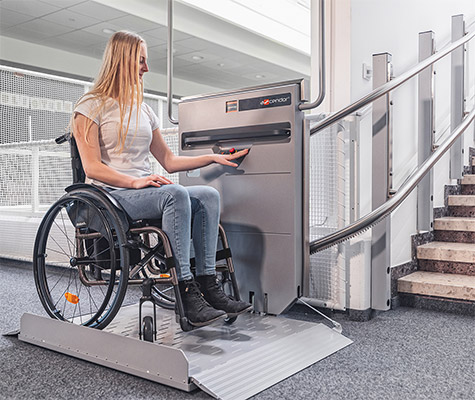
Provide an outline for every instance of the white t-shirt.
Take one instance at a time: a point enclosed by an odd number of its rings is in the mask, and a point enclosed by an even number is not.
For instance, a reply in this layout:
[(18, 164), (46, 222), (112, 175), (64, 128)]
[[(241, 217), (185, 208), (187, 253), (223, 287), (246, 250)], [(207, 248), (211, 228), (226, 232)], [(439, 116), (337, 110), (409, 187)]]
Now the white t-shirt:
[[(150, 107), (142, 101), (139, 117), (139, 124), (137, 128), (137, 111), (135, 105), (132, 109), (131, 119), (124, 148), (121, 153), (116, 147), (118, 142), (118, 126), (120, 121), (119, 106), (118, 102), (111, 98), (107, 100), (104, 108), (97, 115), (97, 108), (100, 102), (97, 98), (90, 96), (85, 100), (75, 107), (74, 112), (79, 113), (92, 120), (98, 125), (101, 156), (101, 161), (105, 164), (117, 171), (131, 176), (140, 178), (151, 174), (151, 168), (149, 157), (153, 131), (159, 127), (159, 119)], [(129, 115), (127, 110), (124, 120), (124, 129), (126, 129)], [(87, 183), (93, 183), (104, 186), (102, 182), (88, 179)]]

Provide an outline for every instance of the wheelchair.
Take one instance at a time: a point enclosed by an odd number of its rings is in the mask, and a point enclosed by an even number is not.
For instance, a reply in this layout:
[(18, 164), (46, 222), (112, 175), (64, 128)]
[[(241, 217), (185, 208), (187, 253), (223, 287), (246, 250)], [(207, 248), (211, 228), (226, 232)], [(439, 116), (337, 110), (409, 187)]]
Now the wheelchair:
[[(75, 139), (68, 133), (56, 139), (58, 144), (70, 141), (73, 184), (65, 189), (66, 194), (54, 203), (45, 214), (37, 231), (33, 254), (33, 266), (35, 282), (40, 300), (48, 315), (53, 318), (97, 329), (103, 329), (112, 321), (119, 311), (125, 299), (128, 286), (137, 286), (143, 289), (139, 304), (139, 338), (148, 341), (153, 341), (157, 331), (156, 320), (156, 306), (175, 310), (176, 318), (183, 332), (196, 328), (186, 318), (180, 294), (174, 259), (168, 237), (160, 228), (160, 221), (142, 220), (131, 220), (118, 202), (104, 188), (85, 183), (85, 176)], [(216, 269), (219, 282), (227, 294), (236, 300), (240, 299), (232, 258), (225, 232), (220, 224)], [(153, 316), (142, 317), (142, 305), (147, 302), (153, 303)], [(233, 323), (237, 316), (224, 320), (229, 324)], [(191, 259), (192, 271), (195, 259)]]

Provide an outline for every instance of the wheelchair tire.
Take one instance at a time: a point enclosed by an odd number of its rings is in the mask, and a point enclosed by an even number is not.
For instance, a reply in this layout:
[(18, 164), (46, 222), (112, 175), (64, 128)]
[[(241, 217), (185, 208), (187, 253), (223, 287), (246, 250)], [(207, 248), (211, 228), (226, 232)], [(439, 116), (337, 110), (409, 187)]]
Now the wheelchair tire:
[(120, 309), (127, 288), (129, 259), (125, 229), (115, 209), (91, 190), (77, 189), (60, 198), (46, 213), (39, 227), (34, 246), (33, 265), (36, 288), (46, 312), (53, 318), (99, 329), (106, 327), (112, 320)]
[(143, 318), (142, 327), (142, 337), (144, 341), (153, 342), (154, 340), (153, 324), (153, 320), (151, 316), (147, 316)]
[(156, 304), (164, 309), (173, 310), (175, 309), (175, 303), (174, 288), (172, 284), (163, 284), (157, 283), (152, 288), (152, 295)]

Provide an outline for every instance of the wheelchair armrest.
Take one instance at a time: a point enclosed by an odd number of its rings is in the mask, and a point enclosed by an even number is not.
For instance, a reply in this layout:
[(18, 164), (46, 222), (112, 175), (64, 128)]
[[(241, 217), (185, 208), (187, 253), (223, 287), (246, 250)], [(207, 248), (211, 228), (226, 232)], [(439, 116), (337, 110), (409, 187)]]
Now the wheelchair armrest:
[(125, 215), (130, 226), (133, 221), (126, 212), (118, 201), (107, 191), (101, 187), (93, 184), (79, 183), (75, 183), (65, 188), (65, 191), (69, 193), (73, 190), (78, 189), (84, 189), (91, 190), (103, 197), (105, 201), (109, 201), (114, 207)]

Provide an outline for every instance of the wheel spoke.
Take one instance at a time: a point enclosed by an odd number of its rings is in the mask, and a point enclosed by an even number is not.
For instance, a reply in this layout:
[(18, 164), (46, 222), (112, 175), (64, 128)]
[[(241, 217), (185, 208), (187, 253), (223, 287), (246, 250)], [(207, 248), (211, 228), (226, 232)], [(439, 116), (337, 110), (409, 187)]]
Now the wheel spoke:
[[(92, 192), (80, 196), (76, 190), (54, 203), (45, 215), (37, 234), (33, 264), (36, 284), (42, 302), (49, 315), (58, 319), (63, 319), (78, 324), (102, 328), (110, 322), (119, 309), (124, 297), (127, 284), (127, 276), (116, 272), (116, 260), (116, 243), (120, 251), (122, 264), (128, 263), (128, 250), (123, 247), (127, 240), (121, 221), (116, 212), (110, 205), (105, 203)], [(82, 233), (100, 233), (96, 239), (74, 239), (79, 225)], [(84, 281), (81, 275), (83, 271), (90, 284)]]
[[(67, 228), (66, 230), (65, 220), (63, 214), (63, 210), (65, 209), (61, 209), (60, 213), (59, 213), (61, 216), (61, 220), (63, 225), (63, 229), (64, 229), (63, 233), (65, 236), (67, 240), (68, 245), (70, 253), (71, 254), (73, 254), (71, 248), (71, 244), (73, 244), (71, 240), (67, 234)], [(68, 218), (69, 220), (69, 217)], [(58, 227), (59, 229), (59, 226)]]

